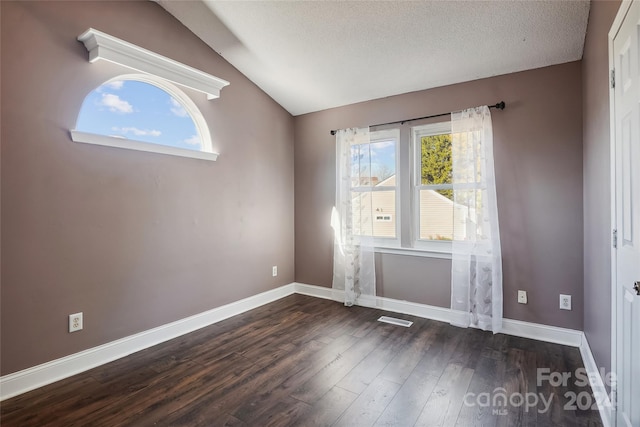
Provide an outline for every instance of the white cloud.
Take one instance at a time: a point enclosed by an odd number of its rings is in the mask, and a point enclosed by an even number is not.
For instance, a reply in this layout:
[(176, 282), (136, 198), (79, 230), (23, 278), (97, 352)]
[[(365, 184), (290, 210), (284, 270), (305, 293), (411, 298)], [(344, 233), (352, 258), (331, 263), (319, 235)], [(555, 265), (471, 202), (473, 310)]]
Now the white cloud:
[(110, 112), (127, 113), (133, 113), (133, 106), (126, 101), (121, 99), (116, 95), (112, 94), (104, 93), (99, 103), (101, 105), (108, 107)]
[(184, 140), (183, 142), (190, 145), (199, 145), (201, 144), (200, 137), (197, 135), (193, 135), (193, 136), (189, 138)]
[(391, 140), (387, 140), (389, 141), (384, 141), (376, 142), (372, 143), (372, 146), (379, 149), (390, 147), (395, 145), (395, 141)]
[(172, 106), (170, 110), (174, 114), (179, 117), (187, 117), (188, 115), (187, 111), (184, 108), (181, 104), (172, 97), (171, 96), (170, 101)]
[(117, 90), (118, 90), (122, 88), (124, 84), (124, 81), (120, 81), (112, 81), (105, 84), (105, 86), (107, 86), (112, 89)]
[(112, 130), (121, 132), (125, 134), (130, 133), (136, 136), (150, 136), (157, 137), (161, 135), (161, 131), (157, 130), (142, 130), (135, 127), (124, 127), (120, 128), (116, 127), (113, 127)]

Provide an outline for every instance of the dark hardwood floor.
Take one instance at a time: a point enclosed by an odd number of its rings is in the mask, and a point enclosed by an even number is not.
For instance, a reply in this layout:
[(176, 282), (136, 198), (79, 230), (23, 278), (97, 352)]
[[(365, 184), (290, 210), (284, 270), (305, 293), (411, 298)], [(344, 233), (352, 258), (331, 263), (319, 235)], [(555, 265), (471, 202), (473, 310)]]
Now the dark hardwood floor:
[[(573, 404), (584, 408), (592, 389), (574, 380), (576, 369), (583, 367), (578, 349), (472, 329), (460, 329), (440, 322), (359, 307), (347, 308), (335, 302), (294, 294), (278, 301), (89, 371), (0, 403), (0, 422), (2, 426), (251, 426), (543, 426), (591, 426), (602, 425), (596, 409), (570, 409)], [(537, 368), (573, 375), (568, 382), (554, 388), (548, 380), (538, 381)], [(410, 328), (376, 322), (382, 314), (414, 321)]]

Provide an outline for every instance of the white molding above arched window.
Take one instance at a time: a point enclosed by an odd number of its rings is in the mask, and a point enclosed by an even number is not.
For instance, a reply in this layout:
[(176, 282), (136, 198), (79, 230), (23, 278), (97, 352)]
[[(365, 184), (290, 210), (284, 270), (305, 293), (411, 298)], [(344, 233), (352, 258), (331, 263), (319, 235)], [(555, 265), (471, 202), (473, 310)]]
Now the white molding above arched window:
[(89, 53), (89, 61), (92, 63), (102, 59), (139, 71), (151, 74), (172, 82), (188, 87), (206, 94), (209, 100), (220, 97), (220, 90), (229, 84), (229, 82), (201, 71), (189, 66), (138, 46), (92, 28), (90, 28), (78, 37), (79, 41), (83, 42)]

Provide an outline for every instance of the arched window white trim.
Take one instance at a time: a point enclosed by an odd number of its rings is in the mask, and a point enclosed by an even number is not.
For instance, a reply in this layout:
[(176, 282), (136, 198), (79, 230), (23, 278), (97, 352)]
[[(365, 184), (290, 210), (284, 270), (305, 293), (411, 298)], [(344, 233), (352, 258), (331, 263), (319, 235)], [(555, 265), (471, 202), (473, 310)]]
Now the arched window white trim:
[(103, 60), (114, 63), (145, 74), (134, 74), (115, 77), (109, 81), (124, 80), (135, 80), (156, 86), (168, 94), (183, 106), (193, 120), (200, 138), (200, 151), (178, 148), (171, 146), (146, 142), (103, 134), (84, 132), (76, 128), (70, 131), (72, 141), (122, 148), (210, 160), (216, 160), (219, 154), (213, 152), (211, 137), (205, 120), (199, 110), (188, 96), (170, 82), (205, 93), (209, 100), (218, 98), (221, 91), (229, 82), (184, 64), (97, 30), (90, 28), (76, 38), (86, 46), (89, 53), (89, 62), (94, 63)]
[[(135, 81), (150, 84), (165, 92), (180, 104), (194, 122), (200, 142), (200, 150), (190, 150), (157, 143), (150, 143), (124, 137), (117, 137), (101, 134), (91, 133), (76, 129), (70, 131), (72, 140), (78, 142), (157, 153), (215, 161), (219, 154), (214, 152), (210, 133), (205, 119), (191, 98), (173, 84), (160, 77), (144, 74), (127, 74), (115, 77), (103, 83), (100, 87), (115, 82)], [(87, 97), (94, 92), (97, 88), (90, 92)], [(78, 117), (83, 112), (81, 108)], [(83, 102), (83, 109), (87, 102)]]

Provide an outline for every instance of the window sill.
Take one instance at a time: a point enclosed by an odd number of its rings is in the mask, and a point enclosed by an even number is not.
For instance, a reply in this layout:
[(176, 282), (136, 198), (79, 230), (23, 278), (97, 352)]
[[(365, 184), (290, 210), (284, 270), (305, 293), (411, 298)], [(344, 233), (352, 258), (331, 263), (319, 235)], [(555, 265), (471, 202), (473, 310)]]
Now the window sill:
[(377, 253), (400, 255), (420, 257), (434, 258), (441, 259), (452, 259), (452, 255), (451, 252), (445, 252), (439, 251), (414, 248), (388, 247), (382, 247), (376, 246), (374, 250)]
[(70, 131), (72, 141), (77, 142), (135, 150), (175, 156), (185, 157), (211, 161), (216, 161), (219, 153), (214, 153), (184, 149), (132, 140), (124, 138), (117, 138), (101, 135), (73, 130)]

